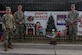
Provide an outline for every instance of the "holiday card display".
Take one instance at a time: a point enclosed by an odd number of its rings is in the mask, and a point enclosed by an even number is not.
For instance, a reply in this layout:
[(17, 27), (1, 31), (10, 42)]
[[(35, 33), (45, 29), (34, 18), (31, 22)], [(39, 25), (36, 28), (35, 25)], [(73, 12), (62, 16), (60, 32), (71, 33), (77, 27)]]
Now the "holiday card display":
[[(24, 12), (25, 18), (25, 22), (27, 31), (26, 32), (31, 35), (33, 35), (33, 33), (39, 35), (37, 34), (42, 33), (43, 35), (47, 35), (45, 34), (52, 31), (52, 29), (54, 29), (57, 31), (60, 31), (61, 33), (61, 35), (65, 35), (67, 29), (66, 25), (66, 21), (68, 13), (68, 11), (62, 11), (64, 12), (60, 11), (62, 12), (52, 11), (26, 11)], [(82, 20), (81, 22), (82, 18), (79, 18), (80, 22), (79, 20), (78, 23), (77, 27), (78, 27), (77, 35), (82, 35), (82, 24), (81, 26)], [(81, 16), (82, 14), (81, 10), (80, 12), (79, 10), (79, 16)]]
[[(25, 11), (24, 13), (25, 17), (26, 29), (26, 33), (29, 35), (30, 32), (30, 35), (40, 35), (41, 34), (42, 35), (46, 35), (48, 33), (52, 33), (52, 29), (54, 29), (56, 31), (61, 31), (62, 33), (62, 30), (66, 28), (65, 26), (61, 25), (62, 27), (61, 29), (60, 25), (55, 24), (58, 23), (56, 21), (58, 20), (57, 17), (59, 18), (60, 15), (60, 18), (62, 18), (62, 23), (63, 24), (65, 24), (64, 20), (63, 22), (64, 19), (63, 18), (67, 18), (65, 17), (61, 17), (64, 16), (65, 16), (65, 14), (63, 15), (61, 13), (57, 12), (55, 14), (55, 12), (41, 11)], [(59, 16), (57, 16), (58, 14)], [(29, 31), (29, 29), (30, 29), (30, 30)], [(34, 33), (35, 34), (33, 34), (33, 33)]]

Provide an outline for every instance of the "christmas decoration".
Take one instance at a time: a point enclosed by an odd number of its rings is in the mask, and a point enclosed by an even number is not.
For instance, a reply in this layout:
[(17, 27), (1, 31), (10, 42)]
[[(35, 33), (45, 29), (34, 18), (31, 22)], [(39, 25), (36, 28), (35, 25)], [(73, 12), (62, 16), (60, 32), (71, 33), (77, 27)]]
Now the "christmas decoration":
[(46, 32), (50, 32), (51, 34), (53, 28), (54, 29), (55, 29), (56, 32), (58, 30), (56, 29), (54, 19), (52, 15), (51, 14), (48, 20), (47, 25)]

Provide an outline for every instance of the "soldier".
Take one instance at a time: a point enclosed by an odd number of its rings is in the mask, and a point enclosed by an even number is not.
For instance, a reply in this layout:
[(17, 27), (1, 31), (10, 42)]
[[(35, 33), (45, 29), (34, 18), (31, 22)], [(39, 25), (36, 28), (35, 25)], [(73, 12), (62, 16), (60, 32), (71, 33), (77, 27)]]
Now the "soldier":
[(7, 51), (9, 47), (11, 50), (12, 48), (12, 42), (13, 32), (15, 28), (16, 30), (14, 19), (12, 14), (11, 13), (11, 8), (10, 7), (6, 7), (6, 15), (5, 13), (2, 17), (2, 28), (4, 31), (4, 51)]
[(72, 40), (70, 41), (75, 40), (77, 33), (77, 23), (79, 15), (78, 11), (76, 10), (75, 9), (75, 4), (71, 4), (71, 10), (68, 14), (67, 23), (68, 21), (69, 31), (69, 40)]
[(25, 31), (24, 26), (24, 14), (22, 10), (22, 6), (20, 5), (19, 4), (18, 9), (14, 14), (14, 16), (16, 23), (16, 28), (17, 26), (16, 32), (18, 37), (20, 41), (22, 41), (22, 37), (24, 37), (24, 29)]

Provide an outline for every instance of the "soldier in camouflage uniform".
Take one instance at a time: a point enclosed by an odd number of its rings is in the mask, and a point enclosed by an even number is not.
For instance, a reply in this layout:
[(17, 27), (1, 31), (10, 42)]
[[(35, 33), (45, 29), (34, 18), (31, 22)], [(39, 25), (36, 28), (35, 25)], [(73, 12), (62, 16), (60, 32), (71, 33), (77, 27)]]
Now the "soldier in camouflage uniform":
[(12, 49), (12, 42), (13, 32), (15, 28), (16, 30), (14, 19), (12, 14), (11, 13), (11, 8), (10, 7), (6, 7), (6, 15), (5, 13), (2, 17), (2, 28), (4, 31), (4, 51), (7, 51), (9, 47), (10, 48)]
[(14, 16), (16, 23), (16, 28), (17, 26), (16, 32), (17, 36), (20, 41), (22, 41), (22, 37), (24, 37), (24, 29), (25, 31), (24, 26), (24, 14), (22, 10), (22, 6), (20, 4), (18, 7), (18, 12), (17, 10), (14, 14)]
[(75, 9), (75, 4), (72, 4), (71, 6), (71, 10), (68, 14), (67, 23), (68, 21), (69, 31), (69, 40), (72, 40), (70, 41), (75, 40), (77, 33), (77, 23), (79, 15), (78, 11), (76, 10)]

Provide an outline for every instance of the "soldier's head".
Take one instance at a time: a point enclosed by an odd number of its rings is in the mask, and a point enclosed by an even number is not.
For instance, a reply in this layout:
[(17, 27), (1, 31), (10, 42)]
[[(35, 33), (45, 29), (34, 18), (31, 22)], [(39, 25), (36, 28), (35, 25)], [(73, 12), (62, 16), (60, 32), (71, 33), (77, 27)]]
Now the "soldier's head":
[(11, 13), (11, 7), (6, 7), (6, 13), (9, 14)]
[(22, 5), (18, 5), (18, 11), (22, 11)]
[(75, 7), (76, 9), (75, 5), (76, 4), (71, 4), (71, 11), (75, 11)]

